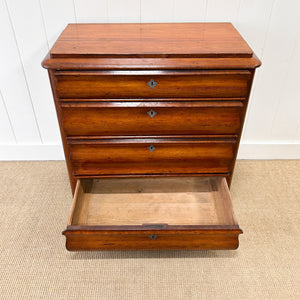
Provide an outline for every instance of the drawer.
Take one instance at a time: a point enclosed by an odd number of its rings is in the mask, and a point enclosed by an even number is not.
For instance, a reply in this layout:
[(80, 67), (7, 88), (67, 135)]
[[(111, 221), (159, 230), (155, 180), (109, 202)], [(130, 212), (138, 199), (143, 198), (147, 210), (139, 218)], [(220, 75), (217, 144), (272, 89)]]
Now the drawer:
[(66, 136), (103, 135), (111, 136), (118, 135), (163, 135), (186, 134), (194, 135), (199, 134), (234, 134), (239, 133), (241, 122), (241, 114), (243, 103), (239, 101), (215, 101), (207, 102), (203, 102), (189, 103), (188, 102), (172, 103), (166, 102), (162, 104), (158, 103), (134, 103), (130, 102), (126, 104), (117, 102), (115, 103), (61, 103), (63, 115), (62, 122)]
[(250, 77), (250, 72), (245, 70), (235, 71), (226, 71), (168, 72), (142, 72), (136, 71), (92, 72), (56, 72), (56, 89), (58, 97), (64, 99), (116, 99), (120, 98), (124, 99), (159, 98), (188, 98), (211, 97), (246, 97), (248, 94), (248, 85)]
[(63, 233), (66, 237), (66, 246), (68, 250), (121, 250), (144, 249), (235, 249), (239, 246), (238, 235), (242, 232), (238, 225), (233, 209), (228, 188), (225, 177), (172, 177), (174, 178), (96, 179), (84, 179), (78, 180), (67, 228)]
[(236, 143), (234, 138), (206, 138), (200, 139), (194, 138), (178, 139), (174, 138), (164, 139), (144, 139), (103, 139), (96, 140), (88, 139), (84, 140), (80, 139), (69, 139), (70, 154), (70, 158), (73, 168), (73, 172), (74, 176), (91, 175), (132, 174), (148, 174), (205, 173), (228, 173), (231, 169)]

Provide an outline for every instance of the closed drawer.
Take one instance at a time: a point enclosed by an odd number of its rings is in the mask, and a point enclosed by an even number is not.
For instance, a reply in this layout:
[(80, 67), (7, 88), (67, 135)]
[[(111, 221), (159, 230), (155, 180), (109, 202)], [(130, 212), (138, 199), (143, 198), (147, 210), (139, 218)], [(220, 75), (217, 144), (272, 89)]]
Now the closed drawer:
[(233, 158), (233, 154), (235, 143), (235, 138), (228, 138), (212, 139), (205, 138), (201, 139), (141, 139), (83, 140), (69, 139), (70, 153), (70, 158), (73, 168), (74, 176), (91, 175), (132, 174), (159, 174), (182, 173), (226, 173), (230, 171)]
[(66, 237), (66, 246), (68, 250), (106, 250), (159, 249), (236, 249), (238, 245), (238, 235), (242, 232), (239, 227), (234, 213), (228, 188), (225, 177), (180, 177), (170, 178), (100, 179), (78, 180), (68, 224), (67, 229), (63, 232)]
[(67, 136), (93, 135), (105, 135), (109, 136), (118, 135), (163, 135), (186, 134), (194, 135), (197, 134), (234, 134), (238, 133), (241, 125), (241, 109), (244, 103), (237, 101), (222, 101), (220, 102), (213, 101), (209, 102), (189, 103), (179, 102), (181, 103), (164, 103), (164, 105), (157, 103), (117, 103), (71, 103), (73, 104), (62, 103), (63, 119), (63, 127)]
[(114, 71), (116, 72), (56, 72), (56, 90), (59, 98), (68, 99), (68, 98), (75, 99), (116, 99), (121, 98), (125, 99), (144, 98), (177, 98), (222, 97), (246, 97), (248, 93), (248, 84), (250, 77), (250, 72), (245, 70), (233, 71), (227, 71), (169, 72), (155, 72), (151, 73), (134, 71), (128, 72)]

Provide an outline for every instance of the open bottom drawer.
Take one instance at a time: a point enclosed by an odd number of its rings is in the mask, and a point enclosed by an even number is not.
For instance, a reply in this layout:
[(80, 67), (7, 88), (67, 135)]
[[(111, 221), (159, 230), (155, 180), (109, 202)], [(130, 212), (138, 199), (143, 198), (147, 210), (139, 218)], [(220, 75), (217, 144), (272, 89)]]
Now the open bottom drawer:
[(66, 237), (66, 249), (75, 251), (84, 250), (110, 250), (161, 249), (236, 249), (238, 245), (238, 235), (242, 233), (235, 217), (228, 187), (224, 177), (180, 177), (176, 178), (130, 178), (108, 179), (84, 179), (78, 180), (67, 229), (63, 233)]

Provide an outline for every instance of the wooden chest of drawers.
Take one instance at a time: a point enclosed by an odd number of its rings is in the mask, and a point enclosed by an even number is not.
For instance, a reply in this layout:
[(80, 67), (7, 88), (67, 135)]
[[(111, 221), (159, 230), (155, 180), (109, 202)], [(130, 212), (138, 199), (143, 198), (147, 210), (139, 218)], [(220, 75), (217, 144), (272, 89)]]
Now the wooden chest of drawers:
[(241, 232), (233, 211), (229, 190), (255, 68), (259, 66), (260, 62), (246, 43), (230, 23), (177, 23), (173, 24), (72, 24), (68, 25), (43, 62), (43, 66), (48, 69), (74, 198), (67, 228), (64, 232), (67, 249), (74, 250), (163, 249), (234, 249), (238, 247), (238, 236)]

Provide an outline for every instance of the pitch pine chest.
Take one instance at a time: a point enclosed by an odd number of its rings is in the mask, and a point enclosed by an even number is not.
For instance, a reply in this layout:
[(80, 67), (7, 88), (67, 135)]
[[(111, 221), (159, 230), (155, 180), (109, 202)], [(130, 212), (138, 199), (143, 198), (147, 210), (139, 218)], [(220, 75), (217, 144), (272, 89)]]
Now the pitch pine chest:
[(238, 237), (242, 232), (237, 222), (233, 209), (229, 190), (255, 69), (261, 63), (244, 40), (230, 23), (171, 23), (167, 24), (69, 24), (58, 39), (43, 63), (49, 73), (72, 191), (74, 196), (67, 228), (64, 232), (67, 250), (168, 249), (234, 249), (238, 247)]

